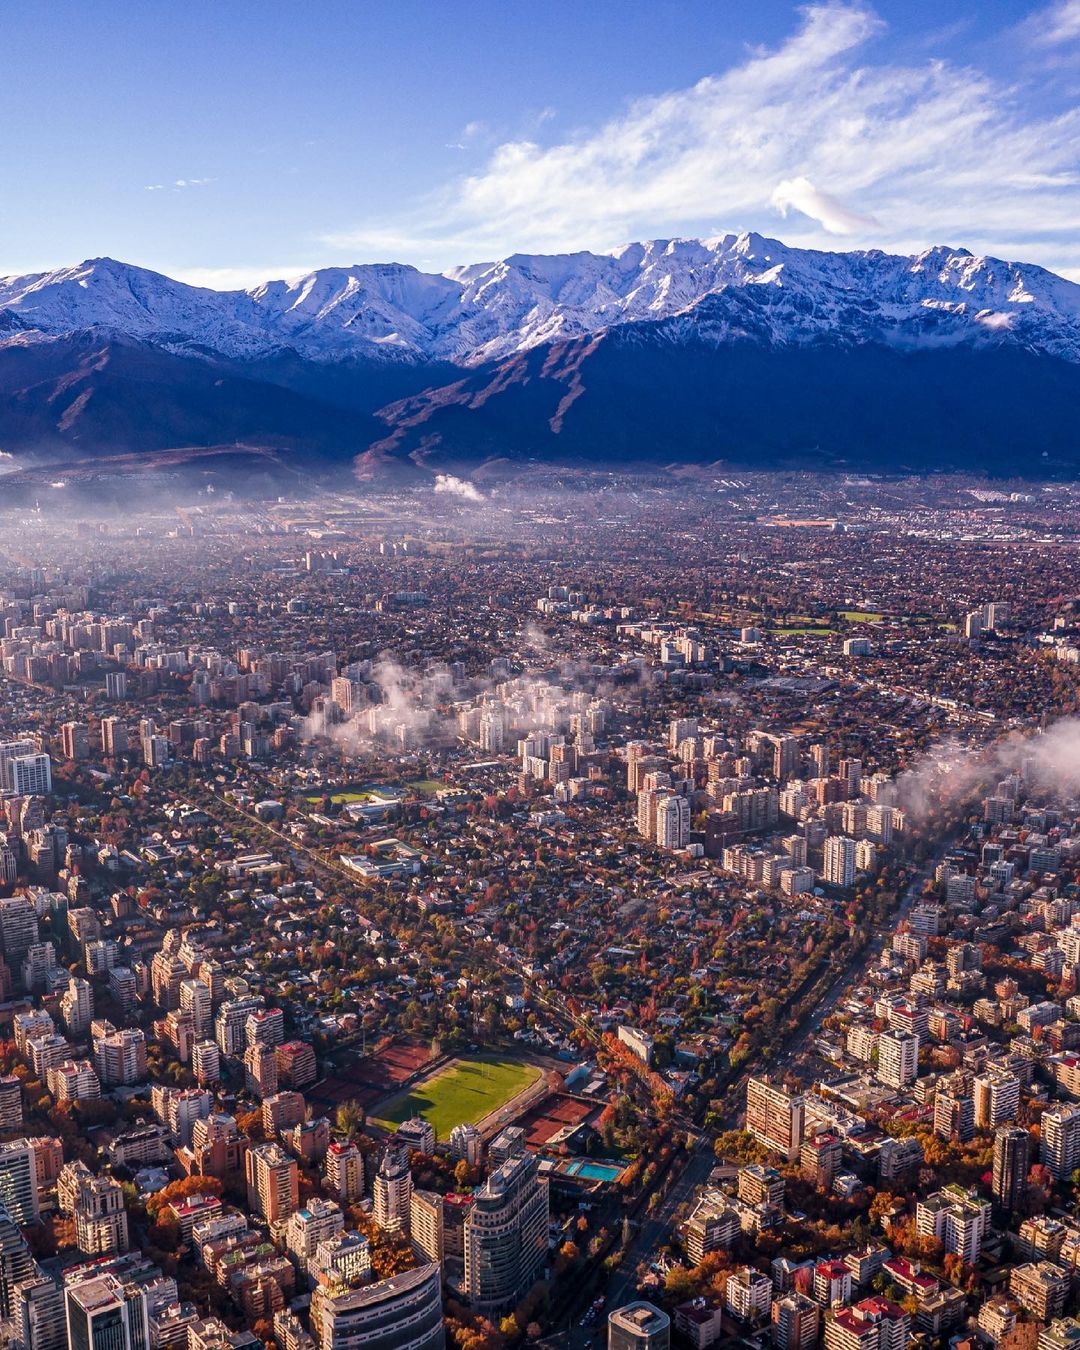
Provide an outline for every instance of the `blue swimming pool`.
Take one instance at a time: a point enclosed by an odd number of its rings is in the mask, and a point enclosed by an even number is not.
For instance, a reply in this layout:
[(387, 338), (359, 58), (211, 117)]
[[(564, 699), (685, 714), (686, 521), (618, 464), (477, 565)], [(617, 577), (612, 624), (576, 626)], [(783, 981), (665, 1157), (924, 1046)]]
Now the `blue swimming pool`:
[(623, 1168), (613, 1164), (607, 1164), (595, 1163), (582, 1160), (574, 1160), (561, 1169), (566, 1174), (588, 1180), (595, 1180), (610, 1183), (616, 1181)]

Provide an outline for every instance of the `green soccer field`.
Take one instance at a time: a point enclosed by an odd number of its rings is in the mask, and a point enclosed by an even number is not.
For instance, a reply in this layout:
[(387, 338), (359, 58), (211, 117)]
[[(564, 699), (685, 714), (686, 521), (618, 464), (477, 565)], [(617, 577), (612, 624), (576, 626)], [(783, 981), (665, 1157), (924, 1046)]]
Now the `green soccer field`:
[(371, 1115), (372, 1122), (391, 1130), (410, 1116), (421, 1115), (434, 1127), (438, 1141), (446, 1140), (455, 1124), (475, 1123), (508, 1103), (541, 1076), (539, 1068), (511, 1059), (478, 1056), (459, 1058), (410, 1090), (388, 1100)]

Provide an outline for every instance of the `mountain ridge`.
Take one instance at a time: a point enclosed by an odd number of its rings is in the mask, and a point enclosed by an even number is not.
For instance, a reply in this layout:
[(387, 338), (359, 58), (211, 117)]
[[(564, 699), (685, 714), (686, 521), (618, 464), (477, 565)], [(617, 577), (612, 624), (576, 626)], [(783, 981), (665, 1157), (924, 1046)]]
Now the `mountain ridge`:
[(610, 253), (524, 254), (432, 273), (393, 263), (327, 269), (241, 291), (213, 291), (106, 258), (0, 281), (0, 447), (25, 464), (236, 444), (263, 448), (313, 471), (338, 472), (354, 463), (366, 477), (485, 463), (708, 463), (720, 458), (746, 467), (792, 464), (1009, 469), (1019, 462), (1055, 473), (1080, 475), (1080, 286), (1043, 268), (938, 245), (905, 257), (876, 250), (841, 253), (796, 249), (756, 234), (727, 234), (708, 240), (656, 240), (627, 245)]
[(663, 239), (627, 244), (609, 253), (513, 254), (502, 260), (425, 273), (407, 264), (381, 263), (324, 268), (295, 279), (269, 281), (247, 290), (219, 291), (178, 282), (160, 273), (102, 257), (50, 272), (0, 277), (0, 312), (20, 321), (22, 342), (93, 328), (195, 355), (205, 348), (226, 358), (255, 359), (288, 349), (317, 362), (384, 359), (441, 360), (475, 366), (547, 343), (580, 337), (629, 323), (653, 323), (692, 312), (710, 297), (730, 296), (753, 287), (788, 297), (767, 337), (774, 343), (810, 341), (826, 333), (835, 341), (884, 341), (908, 346), (928, 342), (1015, 342), (1080, 362), (1080, 286), (1037, 265), (1012, 262), (939, 245), (908, 256), (874, 250), (839, 253), (794, 248), (752, 232), (705, 239)]

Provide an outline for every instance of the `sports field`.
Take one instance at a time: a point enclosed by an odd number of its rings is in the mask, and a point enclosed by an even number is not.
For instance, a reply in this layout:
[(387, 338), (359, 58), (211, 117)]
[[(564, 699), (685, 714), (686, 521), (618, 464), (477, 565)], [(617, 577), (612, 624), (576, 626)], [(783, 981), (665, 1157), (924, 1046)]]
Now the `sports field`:
[(542, 1075), (538, 1068), (520, 1061), (492, 1056), (474, 1056), (457, 1059), (408, 1091), (389, 1099), (371, 1113), (372, 1122), (391, 1130), (410, 1116), (421, 1115), (433, 1126), (438, 1140), (446, 1140), (457, 1123), (475, 1123), (510, 1102)]

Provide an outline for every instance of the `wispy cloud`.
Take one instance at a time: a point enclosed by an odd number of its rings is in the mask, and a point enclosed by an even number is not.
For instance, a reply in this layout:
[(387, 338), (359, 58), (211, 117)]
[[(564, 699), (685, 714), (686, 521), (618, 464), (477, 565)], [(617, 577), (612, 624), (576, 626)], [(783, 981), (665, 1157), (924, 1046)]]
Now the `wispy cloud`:
[[(855, 245), (911, 249), (936, 241), (1008, 253), (1017, 239), (1038, 241), (1033, 261), (1080, 266), (1080, 109), (1068, 105), (1055, 114), (1036, 114), (1026, 107), (1022, 90), (1004, 87), (981, 70), (936, 59), (914, 64), (890, 63), (872, 40), (885, 30), (881, 19), (863, 3), (807, 7), (795, 32), (776, 49), (753, 49), (742, 62), (692, 85), (635, 101), (601, 125), (544, 145), (539, 134), (498, 144), (479, 171), (461, 176), (401, 219), (327, 233), (322, 242), (362, 257), (375, 239), (381, 254), (459, 261), (525, 250), (610, 247), (645, 234), (695, 234), (742, 228), (781, 232), (794, 243), (825, 245), (839, 234)], [(1055, 5), (1053, 30), (1063, 42), (1080, 0)]]
[(1042, 46), (1056, 46), (1080, 40), (1080, 0), (1057, 0), (1052, 4), (1038, 12), (1029, 21), (1028, 26), (1036, 43)]
[(186, 189), (208, 185), (218, 181), (215, 177), (202, 177), (200, 178), (180, 178), (168, 183), (158, 183), (146, 185), (145, 190), (154, 192), (161, 191), (181, 191)]

